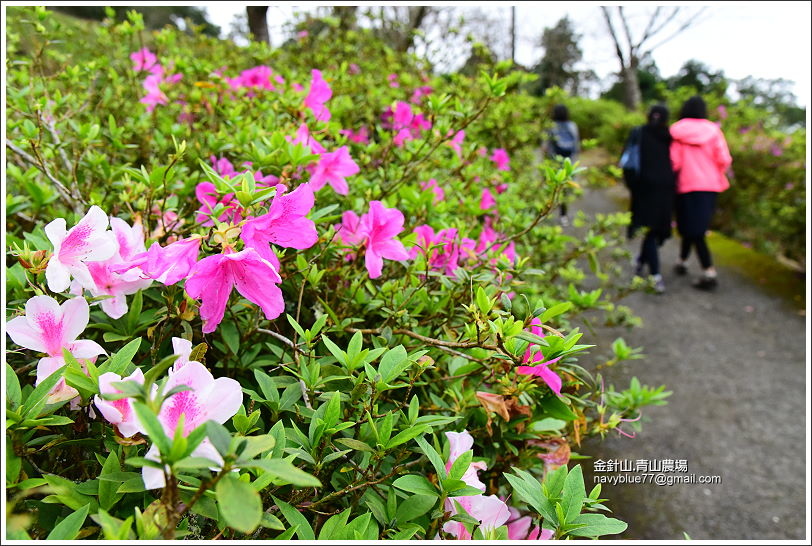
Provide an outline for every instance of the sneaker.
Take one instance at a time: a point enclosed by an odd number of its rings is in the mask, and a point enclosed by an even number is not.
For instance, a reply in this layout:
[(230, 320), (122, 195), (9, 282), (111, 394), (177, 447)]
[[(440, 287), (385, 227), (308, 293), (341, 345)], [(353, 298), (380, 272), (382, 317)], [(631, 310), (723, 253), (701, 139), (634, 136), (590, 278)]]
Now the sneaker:
[(654, 285), (654, 289), (655, 293), (660, 294), (664, 294), (666, 290), (665, 283), (661, 276), (660, 278), (655, 278)]
[(676, 263), (674, 267), (674, 271), (676, 275), (682, 276), (686, 275), (688, 273), (687, 268), (684, 264), (680, 263)]
[(718, 284), (716, 277), (711, 277), (703, 276), (695, 281), (692, 286), (697, 289), (707, 291), (711, 291), (717, 288)]

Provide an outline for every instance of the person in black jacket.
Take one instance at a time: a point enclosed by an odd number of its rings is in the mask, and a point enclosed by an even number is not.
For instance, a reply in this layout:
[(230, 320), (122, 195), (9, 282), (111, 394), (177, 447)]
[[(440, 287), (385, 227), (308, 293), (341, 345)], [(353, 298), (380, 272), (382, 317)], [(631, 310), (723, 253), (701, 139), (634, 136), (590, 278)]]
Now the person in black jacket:
[(642, 276), (645, 266), (649, 268), (649, 274), (654, 277), (655, 289), (658, 293), (663, 293), (666, 288), (661, 275), (658, 249), (671, 235), (671, 226), (674, 194), (675, 190), (675, 176), (670, 159), (669, 150), (671, 139), (668, 122), (669, 112), (665, 106), (655, 105), (649, 110), (647, 123), (635, 129), (625, 145), (628, 149), (636, 138), (640, 146), (639, 171), (624, 169), (624, 179), (630, 191), (632, 219), (628, 234), (631, 239), (640, 228), (645, 228), (646, 232), (637, 260), (636, 274)]

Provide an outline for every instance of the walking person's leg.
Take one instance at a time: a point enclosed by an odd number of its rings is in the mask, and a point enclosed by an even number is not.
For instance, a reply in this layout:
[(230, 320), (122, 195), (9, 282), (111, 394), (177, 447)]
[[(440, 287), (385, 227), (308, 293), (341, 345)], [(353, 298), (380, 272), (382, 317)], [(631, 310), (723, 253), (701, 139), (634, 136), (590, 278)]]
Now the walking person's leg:
[(652, 230), (649, 230), (643, 242), (643, 249), (641, 254), (645, 257), (645, 261), (648, 265), (650, 274), (654, 280), (654, 287), (656, 292), (661, 294), (665, 292), (665, 285), (660, 271), (660, 267), (658, 249), (659, 246), (658, 237)]
[(694, 283), (694, 287), (705, 290), (713, 290), (718, 284), (717, 277), (717, 273), (713, 265), (712, 259), (705, 235), (710, 226), (710, 222), (715, 209), (716, 198), (718, 194), (714, 192), (699, 192), (698, 210), (700, 215), (702, 232), (695, 239), (695, 244), (700, 264), (703, 270), (702, 276)]
[(677, 228), (681, 238), (679, 256), (674, 268), (674, 272), (678, 275), (683, 276), (687, 274), (687, 267), (686, 262), (690, 254), (692, 242), (688, 235), (690, 215), (689, 198), (688, 194), (679, 194), (675, 196), (675, 207), (677, 224)]

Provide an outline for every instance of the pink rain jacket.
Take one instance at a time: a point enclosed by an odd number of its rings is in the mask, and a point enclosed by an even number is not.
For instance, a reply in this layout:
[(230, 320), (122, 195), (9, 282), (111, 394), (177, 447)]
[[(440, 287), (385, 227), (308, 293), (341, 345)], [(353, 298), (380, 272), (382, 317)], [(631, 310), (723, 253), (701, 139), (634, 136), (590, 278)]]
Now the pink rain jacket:
[(673, 167), (677, 175), (677, 194), (700, 191), (722, 192), (730, 186), (725, 173), (733, 162), (725, 139), (719, 127), (714, 123), (705, 119), (684, 118), (673, 124), (670, 129), (672, 139), (670, 154)]

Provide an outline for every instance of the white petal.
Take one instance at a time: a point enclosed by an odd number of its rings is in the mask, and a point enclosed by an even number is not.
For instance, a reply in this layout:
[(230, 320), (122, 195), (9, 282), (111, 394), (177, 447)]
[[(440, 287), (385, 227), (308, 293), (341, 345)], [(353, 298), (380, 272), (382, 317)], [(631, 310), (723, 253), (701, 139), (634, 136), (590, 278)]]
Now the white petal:
[(85, 329), (89, 321), (89, 306), (86, 300), (82, 297), (77, 297), (66, 301), (61, 305), (63, 325), (63, 334), (65, 343), (69, 343), (75, 340)]
[(44, 230), (50, 242), (52, 243), (54, 256), (58, 256), (61, 245), (66, 235), (67, 230), (66, 227), (66, 222), (64, 218), (57, 218), (45, 226)]
[(28, 349), (35, 351), (42, 352), (46, 352), (45, 343), (40, 332), (31, 326), (25, 317), (20, 316), (11, 320), (6, 323), (6, 331), (14, 343)]
[(66, 267), (60, 262), (54, 254), (49, 261), (45, 272), (49, 290), (56, 293), (62, 292), (68, 289), (70, 282), (70, 273)]

